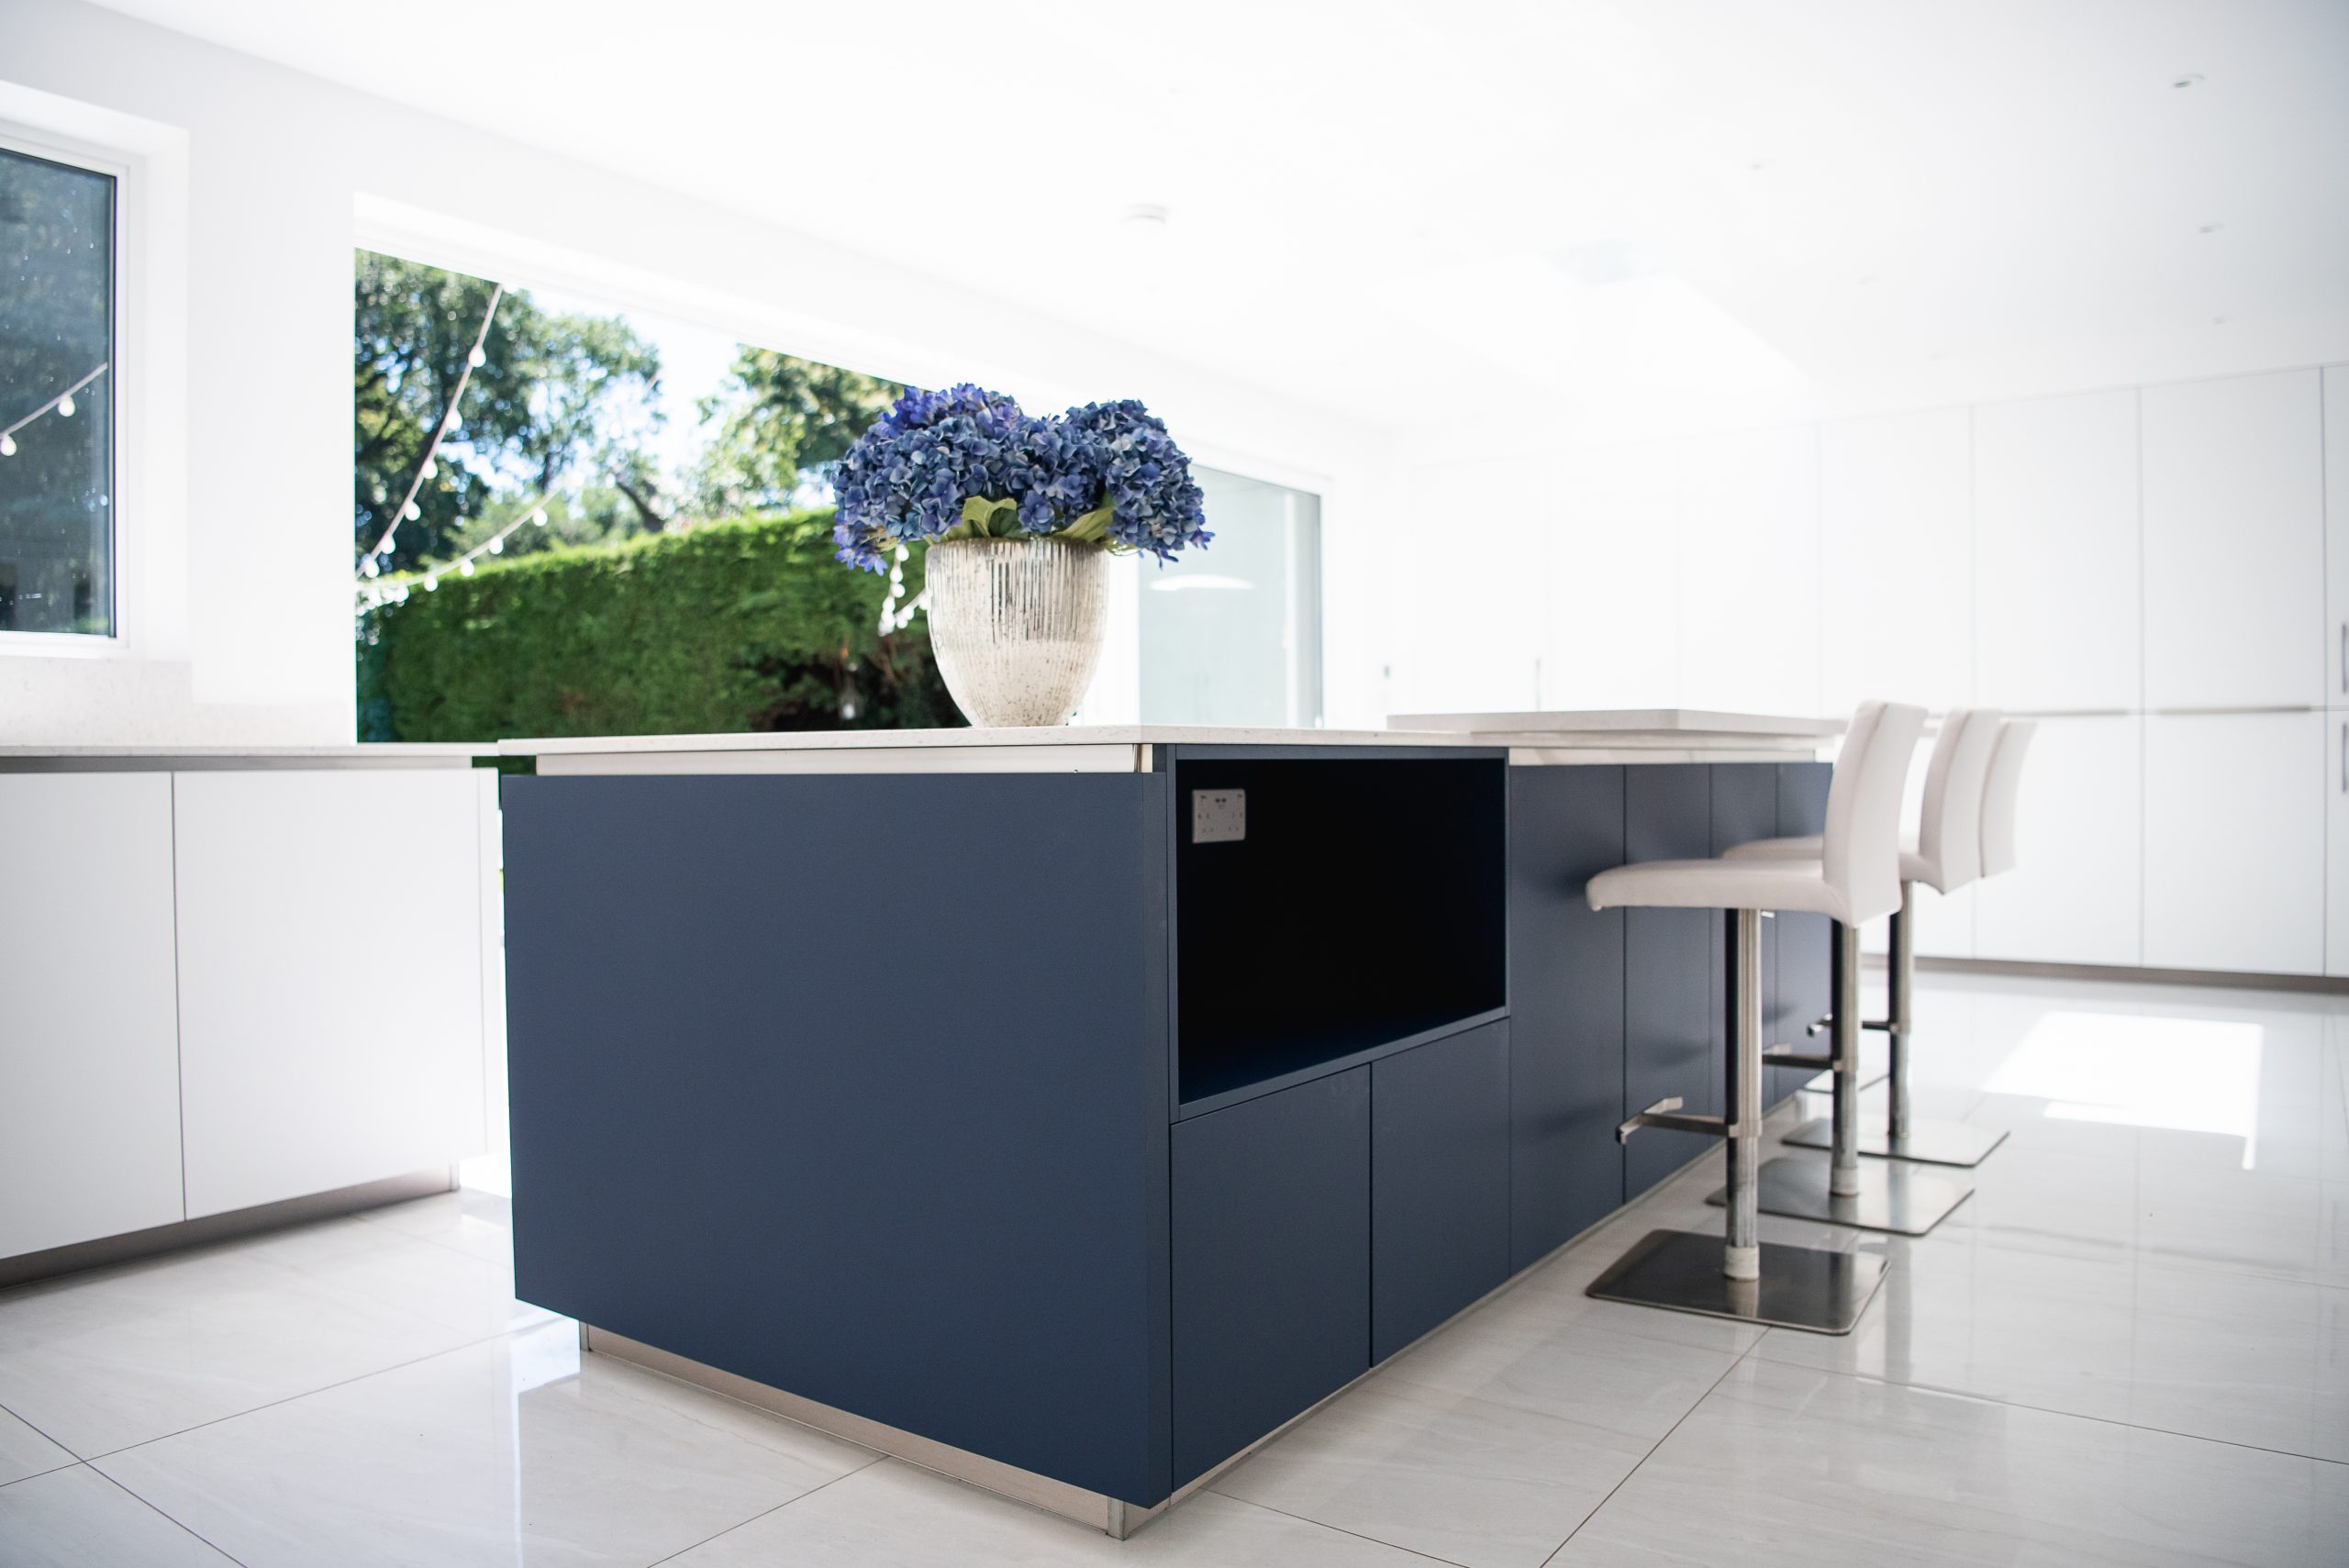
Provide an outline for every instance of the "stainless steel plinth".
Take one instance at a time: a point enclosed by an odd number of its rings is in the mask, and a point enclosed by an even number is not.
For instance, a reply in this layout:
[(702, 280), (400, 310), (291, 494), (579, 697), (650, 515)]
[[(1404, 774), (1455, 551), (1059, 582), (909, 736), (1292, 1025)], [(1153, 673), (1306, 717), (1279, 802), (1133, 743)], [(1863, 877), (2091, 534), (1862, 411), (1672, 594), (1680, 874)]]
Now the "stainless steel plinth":
[[(1863, 1128), (1857, 1150), (1864, 1156), (1965, 1168), (1976, 1166), (2008, 1137), (2006, 1131), (1957, 1121), (1912, 1119), (1904, 1137), (1891, 1138), (1884, 1128)], [(1827, 1118), (1813, 1118), (1785, 1137), (1784, 1143), (1805, 1148), (1830, 1149), (1832, 1127)]]
[[(1788, 1156), (1764, 1162), (1758, 1175), (1756, 1203), (1762, 1213), (1910, 1236), (1924, 1235), (1974, 1193), (1974, 1187), (1903, 1164), (1890, 1162), (1858, 1168), (1858, 1193), (1845, 1197), (1829, 1192), (1830, 1164), (1812, 1158)], [(1719, 1207), (1724, 1198), (1718, 1191), (1708, 1200)]]
[(1587, 1288), (1587, 1296), (1596, 1298), (1827, 1334), (1846, 1334), (1853, 1329), (1880, 1284), (1886, 1265), (1882, 1257), (1765, 1242), (1759, 1243), (1759, 1279), (1736, 1281), (1724, 1274), (1724, 1241), (1720, 1235), (1658, 1229), (1644, 1238)]

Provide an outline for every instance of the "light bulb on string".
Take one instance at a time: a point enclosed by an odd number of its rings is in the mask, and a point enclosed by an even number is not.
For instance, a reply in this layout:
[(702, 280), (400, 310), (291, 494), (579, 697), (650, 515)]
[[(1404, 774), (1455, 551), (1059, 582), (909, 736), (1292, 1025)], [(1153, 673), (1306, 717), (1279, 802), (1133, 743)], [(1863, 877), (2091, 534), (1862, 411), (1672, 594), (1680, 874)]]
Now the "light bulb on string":
[(405, 506), (401, 515), (404, 519), (412, 521), (420, 519), (421, 515), (420, 506), (416, 503), (410, 500)]
[(469, 557), (461, 562), (461, 574), (466, 577), (470, 577), (475, 573), (473, 560)]
[(437, 592), (439, 582), (437, 574), (428, 573), (423, 580), (423, 584), (427, 592)]
[(471, 367), (478, 369), (486, 363), (486, 356), (484, 351), (478, 344), (468, 352), (467, 362)]
[(12, 436), (0, 435), (0, 457), (10, 457), (16, 455), (17, 448)]
[(421, 474), (424, 479), (429, 481), (437, 477), (438, 471), (437, 461), (428, 458), (422, 465)]
[(544, 528), (548, 523), (548, 516), (543, 508), (537, 508), (531, 512), (529, 519), (534, 526)]
[(56, 411), (61, 417), (72, 417), (77, 410), (77, 406), (72, 395), (68, 394), (59, 399), (55, 406)]
[(502, 553), (504, 547), (504, 538), (500, 536), (490, 540), (487, 547), (489, 552), (493, 554)]
[(362, 573), (366, 577), (372, 579), (378, 575), (380, 568), (376, 556), (371, 553), (362, 558), (361, 565)]

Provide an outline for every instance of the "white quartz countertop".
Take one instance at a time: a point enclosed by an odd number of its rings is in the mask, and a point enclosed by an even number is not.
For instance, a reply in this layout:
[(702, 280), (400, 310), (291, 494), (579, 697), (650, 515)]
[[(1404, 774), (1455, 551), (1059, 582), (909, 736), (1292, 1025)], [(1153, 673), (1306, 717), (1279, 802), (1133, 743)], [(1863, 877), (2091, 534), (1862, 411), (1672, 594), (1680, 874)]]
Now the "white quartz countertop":
[(1656, 737), (1670, 744), (1685, 745), (1699, 738), (1720, 738), (1744, 744), (1773, 739), (1809, 746), (1843, 732), (1846, 721), (1803, 717), (1672, 708), (1404, 714), (1394, 716), (1390, 722), (1396, 729), (1510, 737), (1604, 737), (1608, 744), (1625, 744), (1642, 737)]
[(128, 745), (0, 745), (0, 772), (16, 771), (260, 769), (263, 768), (466, 767), (478, 758), (496, 756), (497, 748), (484, 744), (413, 743), (289, 745), (209, 745), (193, 742)]
[(1492, 744), (1459, 733), (1156, 725), (1076, 725), (1061, 727), (925, 728), (507, 740), (497, 744), (502, 754), (535, 755), (841, 750), (1173, 745), (1375, 747), (1380, 746), (1455, 747)]

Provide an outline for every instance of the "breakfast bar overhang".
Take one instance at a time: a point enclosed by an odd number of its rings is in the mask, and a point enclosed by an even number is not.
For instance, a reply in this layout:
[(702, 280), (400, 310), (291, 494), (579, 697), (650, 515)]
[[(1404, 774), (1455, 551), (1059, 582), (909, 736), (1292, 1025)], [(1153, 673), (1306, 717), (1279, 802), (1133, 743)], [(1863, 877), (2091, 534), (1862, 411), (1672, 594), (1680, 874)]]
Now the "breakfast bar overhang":
[[(1617, 1142), (1617, 1124), (1660, 1095), (1720, 1096), (1721, 924), (1699, 911), (1589, 911), (1582, 884), (1606, 867), (1820, 828), (1828, 780), (1814, 721), (1664, 714), (1431, 717), (1408, 733), (1108, 727), (509, 742), (537, 771), (504, 781), (517, 1284), (521, 1297), (581, 1320), (584, 1340), (1119, 1533), (1710, 1147), (1687, 1133)], [(1828, 1001), (1825, 921), (1770, 921), (1764, 971), (1771, 1039), (1796, 1038)], [(1773, 1100), (1805, 1075), (1774, 1069)]]

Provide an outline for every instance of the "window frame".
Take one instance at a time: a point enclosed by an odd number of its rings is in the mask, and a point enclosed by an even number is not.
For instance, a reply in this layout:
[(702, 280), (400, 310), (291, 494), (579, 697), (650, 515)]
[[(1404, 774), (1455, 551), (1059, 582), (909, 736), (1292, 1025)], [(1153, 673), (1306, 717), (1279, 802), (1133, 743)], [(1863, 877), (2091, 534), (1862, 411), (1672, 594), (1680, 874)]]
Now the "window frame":
[(130, 648), (126, 624), (128, 595), (126, 591), (125, 450), (128, 434), (126, 424), (133, 400), (126, 394), (126, 378), (136, 379), (124, 362), (130, 358), (124, 306), (130, 281), (125, 259), (133, 224), (128, 219), (137, 166), (122, 155), (48, 135), (18, 122), (0, 120), (0, 150), (106, 177), (112, 182), (109, 206), (108, 368), (106, 376), (109, 439), (107, 455), (108, 510), (106, 540), (110, 630), (105, 633), (0, 630), (0, 657), (15, 654), (47, 658), (117, 656)]

